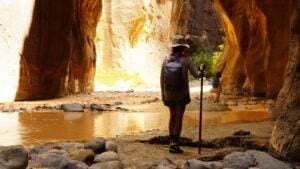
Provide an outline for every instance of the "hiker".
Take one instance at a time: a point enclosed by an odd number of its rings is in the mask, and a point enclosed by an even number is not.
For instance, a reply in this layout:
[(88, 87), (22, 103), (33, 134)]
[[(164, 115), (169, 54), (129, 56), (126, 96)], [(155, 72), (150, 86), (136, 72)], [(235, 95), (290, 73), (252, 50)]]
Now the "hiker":
[(188, 77), (188, 71), (195, 78), (200, 78), (201, 74), (193, 64), (191, 56), (186, 56), (184, 52), (189, 46), (186, 42), (184, 37), (180, 35), (176, 35), (172, 41), (171, 50), (171, 54), (167, 57), (163, 63), (161, 71), (161, 88), (162, 98), (164, 105), (169, 107), (170, 114), (169, 129), (170, 143), (169, 152), (174, 153), (183, 153), (179, 146), (179, 140), (181, 132), (182, 127), (183, 113), (184, 115), (186, 105), (191, 102), (190, 95)]
[(217, 72), (214, 78), (212, 83), (213, 89), (213, 93), (215, 93), (215, 97), (213, 102), (220, 102), (220, 95), (222, 91), (221, 82), (221, 78), (222, 72)]

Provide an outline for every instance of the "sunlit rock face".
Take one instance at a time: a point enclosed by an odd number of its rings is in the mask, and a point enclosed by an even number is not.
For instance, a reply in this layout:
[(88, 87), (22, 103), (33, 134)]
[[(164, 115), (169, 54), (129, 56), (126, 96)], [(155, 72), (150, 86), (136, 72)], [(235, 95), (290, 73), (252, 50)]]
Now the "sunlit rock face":
[(58, 96), (63, 93), (66, 74), (66, 66), (67, 67), (70, 54), (68, 51), (70, 50), (70, 33), (72, 29), (74, 5), (72, 1), (65, 1), (61, 4), (59, 0), (36, 0), (35, 2), (34, 9), (30, 31), (24, 43), (24, 48), (21, 54), (20, 71), (20, 80), (16, 100), (19, 100), (51, 98)]
[(95, 43), (96, 31), (97, 25), (100, 19), (101, 12), (102, 6), (102, 0), (76, 0), (75, 13), (75, 18), (72, 29), (71, 40), (71, 50), (68, 71), (67, 85), (66, 86), (67, 90), (69, 90), (65, 92), (70, 94), (77, 93), (86, 93), (94, 91), (94, 81), (96, 65), (96, 48)]
[(289, 54), (289, 58), (285, 74), (284, 83), (282, 88), (278, 96), (276, 108), (279, 113), (275, 116), (279, 116), (274, 128), (270, 142), (270, 151), (276, 155), (289, 160), (294, 161), (300, 162), (300, 121), (299, 123), (300, 115), (299, 111), (300, 109), (300, 50), (300, 1), (294, 0), (296, 1), (292, 1), (292, 19), (291, 17), (292, 24)]
[(96, 24), (100, 16), (101, 8), (101, 0), (92, 1), (82, 0), (68, 0), (64, 1), (56, 0), (35, 0), (34, 9), (30, 30), (26, 38), (21, 56), (20, 69), (20, 77), (18, 90), (16, 100), (31, 100), (53, 98), (62, 96), (68, 93), (81, 92), (93, 91), (93, 82), (95, 63), (96, 52), (94, 42)]
[(32, 11), (34, 0), (18, 1), (20, 0), (0, 0), (0, 62), (0, 102), (9, 101), (13, 101), (17, 90), (19, 77), (19, 70), (20, 54), (22, 50), (25, 37), (28, 32), (31, 20), (32, 15)]
[(97, 49), (98, 59), (98, 67), (96, 75), (96, 90), (116, 89), (121, 90), (126, 90), (132, 87), (150, 87), (157, 86), (161, 62), (168, 52), (168, 46), (171, 9), (172, 5), (171, 1), (141, 0), (133, 0), (129, 1), (117, 0), (103, 0), (103, 15), (98, 27)]
[(290, 30), (290, 6), (289, 1), (283, 0), (272, 1), (266, 0), (241, 0), (237, 1), (233, 0), (217, 0), (216, 5), (217, 9), (221, 16), (224, 27), (226, 37), (225, 40), (225, 51), (217, 66), (218, 70), (223, 71), (223, 87), (225, 92), (236, 93), (243, 88), (251, 90), (254, 95), (259, 96), (264, 96), (273, 97), (277, 95), (282, 86), (284, 71), (287, 61)]
[(120, 90), (127, 90), (131, 88), (140, 88), (158, 87), (160, 67), (161, 63), (169, 51), (169, 43), (172, 36), (176, 34), (189, 35), (193, 36), (197, 41), (196, 47), (202, 46), (214, 50), (222, 41), (222, 33), (221, 26), (213, 5), (212, 1), (194, 0), (190, 1), (184, 0), (177, 0), (173, 1), (167, 0), (133, 0), (129, 1), (115, 0), (103, 0), (103, 16), (98, 26), (97, 51), (98, 56), (96, 79), (95, 83), (97, 90), (115, 89)]

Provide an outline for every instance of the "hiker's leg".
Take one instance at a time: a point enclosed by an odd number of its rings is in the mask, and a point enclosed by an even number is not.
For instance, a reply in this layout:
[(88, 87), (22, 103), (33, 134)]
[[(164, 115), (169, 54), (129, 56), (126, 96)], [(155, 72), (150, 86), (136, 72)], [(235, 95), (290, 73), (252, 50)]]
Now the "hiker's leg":
[(181, 133), (182, 127), (183, 115), (185, 111), (185, 105), (177, 105), (176, 108), (175, 124), (175, 125), (173, 133), (174, 131), (174, 135), (175, 135), (179, 138)]
[(174, 136), (175, 135), (174, 131), (175, 125), (176, 120), (175, 122), (176, 116), (176, 106), (169, 106), (170, 115), (169, 128), (169, 133), (170, 137)]

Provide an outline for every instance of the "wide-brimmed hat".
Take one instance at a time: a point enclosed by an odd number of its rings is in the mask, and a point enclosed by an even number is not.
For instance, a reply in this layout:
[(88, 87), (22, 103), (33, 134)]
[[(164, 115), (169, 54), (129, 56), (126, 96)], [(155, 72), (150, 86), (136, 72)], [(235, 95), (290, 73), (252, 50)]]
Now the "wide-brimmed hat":
[(186, 42), (185, 38), (181, 35), (175, 35), (172, 40), (172, 44), (169, 46), (172, 48), (182, 46), (187, 47), (185, 48), (190, 48), (190, 47)]

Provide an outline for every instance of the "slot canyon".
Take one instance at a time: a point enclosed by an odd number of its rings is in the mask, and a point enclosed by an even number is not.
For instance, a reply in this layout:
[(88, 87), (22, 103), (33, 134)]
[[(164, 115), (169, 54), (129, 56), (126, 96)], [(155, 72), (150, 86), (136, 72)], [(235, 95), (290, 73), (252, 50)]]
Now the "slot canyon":
[(270, 154), (281, 159), (294, 162), (300, 162), (300, 27), (300, 1), (296, 0), (179, 0), (31, 0), (22, 1), (12, 0), (0, 0), (0, 103), (11, 102), (34, 101), (62, 98), (79, 94), (90, 94), (96, 91), (141, 90), (159, 88), (159, 79), (161, 68), (161, 64), (170, 51), (170, 43), (173, 36), (177, 34), (181, 34), (189, 37), (190, 53), (194, 53), (199, 48), (211, 51), (219, 51), (219, 45), (224, 44), (224, 50), (214, 69), (222, 72), (222, 91), (225, 95), (236, 96), (255, 97), (275, 100), (274, 107), (271, 112), (274, 123), (273, 130), (269, 140), (268, 150)]

